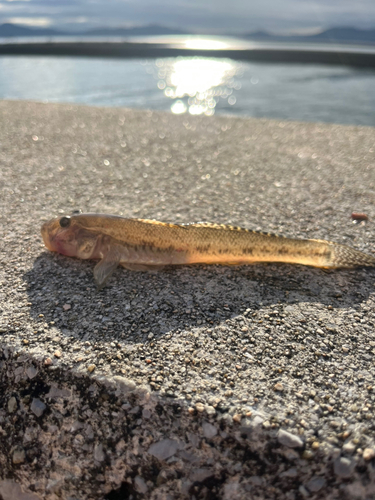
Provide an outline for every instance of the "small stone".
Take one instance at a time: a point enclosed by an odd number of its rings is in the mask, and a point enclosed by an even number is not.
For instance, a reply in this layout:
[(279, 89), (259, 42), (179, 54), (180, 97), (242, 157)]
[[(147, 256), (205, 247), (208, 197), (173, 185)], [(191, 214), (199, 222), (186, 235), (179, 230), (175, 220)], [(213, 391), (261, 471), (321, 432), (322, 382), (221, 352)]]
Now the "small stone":
[(17, 448), (13, 451), (12, 460), (13, 464), (19, 464), (24, 463), (25, 459), (25, 450), (22, 448)]
[(165, 460), (169, 458), (175, 454), (178, 448), (178, 444), (175, 440), (166, 438), (158, 442), (151, 445), (148, 451), (150, 454), (154, 456), (160, 460)]
[(278, 384), (277, 382), (274, 386), (274, 390), (277, 391), (283, 391), (284, 389), (283, 384), (278, 382)]
[(300, 485), (298, 489), (299, 493), (305, 498), (309, 497), (309, 493), (306, 488), (302, 485)]
[(8, 402), (8, 412), (10, 413), (14, 413), (17, 409), (17, 401), (15, 397), (11, 397)]
[(304, 450), (303, 455), (302, 453), (302, 458), (306, 460), (310, 460), (314, 457), (314, 453), (310, 450)]
[(218, 431), (216, 427), (212, 424), (208, 422), (204, 422), (202, 425), (203, 434), (205, 438), (210, 439), (211, 439), (216, 436)]
[(203, 412), (205, 408), (204, 404), (200, 403), (196, 403), (195, 407), (197, 411), (201, 413)]
[(134, 479), (134, 484), (135, 488), (140, 494), (144, 494), (148, 491), (148, 487), (145, 481), (141, 476), (137, 475)]
[(43, 414), (47, 407), (46, 406), (41, 400), (37, 398), (33, 398), (33, 400), (30, 407), (31, 411), (38, 417), (39, 417)]
[(62, 355), (60, 351), (58, 350), (54, 352), (54, 356), (57, 358), (61, 358)]
[(144, 408), (142, 412), (142, 417), (146, 419), (149, 419), (151, 416), (151, 411), (148, 409)]
[(260, 429), (262, 425), (264, 420), (263, 419), (260, 415), (256, 415), (252, 421), (251, 422), (251, 427), (255, 430)]
[(240, 423), (242, 418), (242, 415), (240, 414), (237, 414), (233, 415), (233, 420), (238, 423)]
[(337, 421), (330, 421), (330, 426), (333, 428), (339, 428), (341, 425), (341, 423)]
[(28, 367), (26, 371), (26, 373), (29, 379), (32, 379), (37, 375), (38, 371), (33, 365), (29, 367)]
[(45, 359), (44, 364), (45, 366), (49, 366), (53, 364), (52, 363), (51, 357), (50, 359), (49, 357)]
[(292, 478), (297, 477), (298, 473), (297, 469), (293, 467), (293, 468), (288, 469), (280, 474), (280, 477), (288, 477)]
[(334, 462), (334, 472), (338, 477), (345, 478), (349, 478), (352, 474), (355, 466), (355, 462), (345, 457), (338, 457)]
[(282, 429), (280, 429), (277, 436), (278, 438), (279, 443), (290, 448), (299, 448), (303, 447), (303, 442), (300, 437), (297, 436)]
[(319, 449), (320, 445), (320, 443), (316, 441), (314, 441), (311, 446), (312, 449), (315, 450)]
[(293, 449), (287, 448), (285, 448), (284, 455), (287, 460), (292, 461), (299, 459), (299, 453)]
[(0, 497), (4, 500), (41, 500), (40, 496), (33, 493), (29, 491), (24, 492), (20, 485), (14, 481), (10, 480), (0, 480)]
[(207, 405), (205, 406), (205, 410), (208, 416), (209, 415), (215, 415), (216, 413), (216, 411), (214, 407), (209, 405)]
[(214, 476), (215, 472), (216, 471), (205, 468), (196, 468), (191, 471), (189, 475), (190, 480), (194, 482), (198, 482), (200, 483), (204, 481), (206, 479), (210, 477)]
[(344, 452), (351, 454), (354, 453), (355, 449), (356, 449), (356, 445), (351, 441), (348, 441), (350, 442), (344, 444), (342, 448)]
[(87, 368), (88, 372), (92, 373), (95, 369), (96, 367), (96, 365), (94, 364), (90, 364), (90, 366), (89, 364)]
[(326, 484), (326, 480), (322, 477), (317, 476), (313, 476), (308, 482), (306, 485), (307, 489), (312, 493), (314, 493), (320, 491)]
[(66, 311), (70, 310), (72, 306), (69, 304), (64, 304), (63, 306), (63, 310)]
[(104, 461), (105, 457), (105, 453), (104, 452), (102, 443), (100, 443), (94, 447), (94, 459), (99, 462), (100, 462)]
[(362, 457), (363, 455), (364, 460), (368, 461), (373, 459), (375, 456), (375, 449), (371, 448), (364, 448)]

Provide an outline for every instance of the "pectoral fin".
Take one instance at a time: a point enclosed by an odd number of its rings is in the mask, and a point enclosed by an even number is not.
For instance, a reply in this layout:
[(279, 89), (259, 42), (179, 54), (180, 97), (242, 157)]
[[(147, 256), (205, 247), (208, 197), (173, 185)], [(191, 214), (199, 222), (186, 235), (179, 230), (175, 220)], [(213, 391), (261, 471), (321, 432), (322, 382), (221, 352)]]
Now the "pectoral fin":
[(121, 259), (114, 254), (109, 253), (94, 267), (94, 276), (97, 286), (98, 291), (102, 289), (108, 279), (116, 269)]

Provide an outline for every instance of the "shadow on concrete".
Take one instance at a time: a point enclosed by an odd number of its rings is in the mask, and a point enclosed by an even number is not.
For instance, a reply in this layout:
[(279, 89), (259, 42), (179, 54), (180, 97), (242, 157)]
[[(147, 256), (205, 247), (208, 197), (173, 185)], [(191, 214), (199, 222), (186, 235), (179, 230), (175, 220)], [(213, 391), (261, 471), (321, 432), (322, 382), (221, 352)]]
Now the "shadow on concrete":
[(265, 306), (276, 306), (280, 312), (287, 306), (296, 305), (298, 314), (303, 316), (304, 308), (313, 303), (318, 308), (354, 308), (366, 300), (372, 291), (375, 274), (374, 268), (328, 271), (296, 265), (278, 264), (263, 264), (248, 266), (189, 266), (167, 269), (156, 274), (131, 272), (119, 267), (101, 292), (96, 290), (92, 272), (94, 265), (93, 261), (83, 261), (45, 252), (36, 260), (32, 270), (25, 273), (31, 316), (54, 325), (66, 335), (73, 335), (83, 339), (101, 338), (123, 340), (130, 342), (143, 342), (168, 333), (202, 327), (213, 328), (228, 319), (244, 315), (250, 315)]

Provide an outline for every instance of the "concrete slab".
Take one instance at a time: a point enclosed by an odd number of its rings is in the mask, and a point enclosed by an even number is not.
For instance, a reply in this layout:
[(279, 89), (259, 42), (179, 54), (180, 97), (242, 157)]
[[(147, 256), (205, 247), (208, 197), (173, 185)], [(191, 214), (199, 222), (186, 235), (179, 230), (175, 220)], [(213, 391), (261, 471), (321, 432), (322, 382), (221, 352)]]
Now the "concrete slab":
[[(180, 222), (204, 220), (229, 223), (296, 237), (324, 238), (347, 244), (369, 253), (374, 252), (375, 130), (371, 128), (216, 117), (176, 116), (155, 112), (4, 101), (0, 103), (1, 240), (0, 299), (0, 497), (34, 499), (212, 498), (228, 499), (373, 498), (375, 494), (374, 461), (375, 269), (360, 269), (330, 272), (290, 265), (258, 265), (243, 267), (198, 266), (169, 269), (153, 275), (118, 269), (102, 292), (96, 291), (92, 274), (93, 264), (52, 254), (44, 249), (39, 233), (41, 224), (50, 217), (77, 209)], [(350, 218), (352, 210), (367, 213), (370, 221), (354, 225)]]

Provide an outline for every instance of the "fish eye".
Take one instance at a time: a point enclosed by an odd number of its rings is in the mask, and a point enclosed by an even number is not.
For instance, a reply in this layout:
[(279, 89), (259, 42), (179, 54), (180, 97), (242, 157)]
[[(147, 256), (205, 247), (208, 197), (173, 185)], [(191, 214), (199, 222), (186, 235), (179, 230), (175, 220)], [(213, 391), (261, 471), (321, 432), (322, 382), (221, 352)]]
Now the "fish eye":
[(59, 223), (62, 228), (66, 228), (69, 227), (71, 221), (69, 216), (65, 216), (60, 219)]

